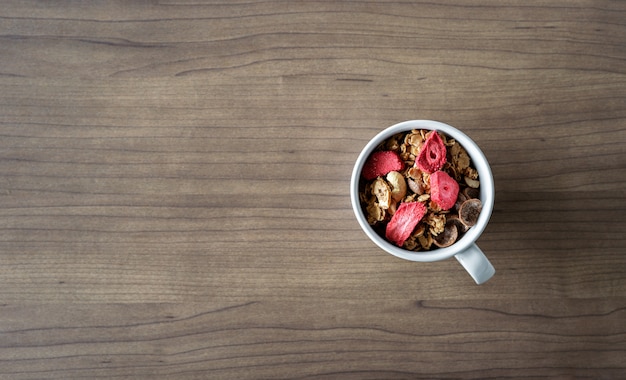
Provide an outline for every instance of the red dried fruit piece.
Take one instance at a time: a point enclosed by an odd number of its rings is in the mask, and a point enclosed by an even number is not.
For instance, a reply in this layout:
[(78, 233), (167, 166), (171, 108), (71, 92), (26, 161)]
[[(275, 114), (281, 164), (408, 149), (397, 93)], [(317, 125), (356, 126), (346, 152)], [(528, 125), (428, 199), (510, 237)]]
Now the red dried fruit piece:
[(405, 203), (401, 203), (400, 205), (386, 227), (386, 236), (387, 240), (400, 247), (404, 244), (404, 242), (408, 239), (418, 223), (425, 215), (427, 210), (425, 205), (420, 202), (407, 202)]
[(404, 165), (403, 161), (397, 153), (393, 151), (376, 151), (367, 159), (363, 167), (362, 174), (366, 180), (371, 180), (379, 176), (385, 175), (392, 171), (399, 171), (403, 169)]
[(421, 170), (430, 174), (439, 170), (442, 168), (446, 161), (446, 148), (437, 131), (433, 131), (425, 141), (421, 148), (415, 163)]
[(438, 171), (430, 175), (431, 200), (437, 204), (442, 210), (447, 210), (451, 208), (455, 205), (459, 191), (459, 184), (445, 172), (441, 171)]

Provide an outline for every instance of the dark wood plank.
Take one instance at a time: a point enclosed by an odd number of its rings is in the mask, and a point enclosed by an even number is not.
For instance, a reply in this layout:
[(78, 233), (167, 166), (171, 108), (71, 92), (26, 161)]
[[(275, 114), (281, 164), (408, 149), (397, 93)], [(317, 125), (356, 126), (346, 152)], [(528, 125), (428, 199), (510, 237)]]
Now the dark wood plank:
[(103, 377), (112, 378), (207, 378), (274, 378), (333, 379), (416, 378), (420, 379), (497, 378), (616, 378), (623, 373), (625, 297), (590, 300), (529, 300), (523, 304), (515, 300), (485, 301), (428, 301), (414, 300), (392, 301), (347, 300), (323, 304), (315, 301), (218, 303), (207, 304), (113, 304), (62, 306), (4, 306), (3, 344), (0, 348), (3, 364), (0, 375), (18, 379)]

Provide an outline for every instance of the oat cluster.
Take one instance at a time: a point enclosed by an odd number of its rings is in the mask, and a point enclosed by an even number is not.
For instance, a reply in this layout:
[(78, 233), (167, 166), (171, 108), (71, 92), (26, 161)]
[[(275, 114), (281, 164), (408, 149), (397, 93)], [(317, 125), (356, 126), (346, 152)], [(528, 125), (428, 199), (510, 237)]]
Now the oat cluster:
[[(475, 224), (482, 207), (481, 201), (478, 199), (480, 183), (476, 169), (472, 165), (471, 160), (465, 149), (455, 140), (440, 132), (427, 130), (414, 130), (394, 135), (379, 145), (372, 154), (379, 152), (395, 152), (402, 164), (389, 168), (394, 170), (378, 172), (374, 179), (372, 174), (366, 178), (362, 176), (360, 186), (360, 200), (369, 224), (385, 238), (385, 229), (402, 203), (419, 202), (425, 206), (426, 212), (412, 230), (401, 246), (407, 250), (420, 251), (450, 246)], [(446, 173), (458, 183), (458, 192), (451, 208), (443, 210), (432, 198), (431, 187), (431, 173), (421, 169), (422, 165), (416, 163), (418, 156), (422, 161), (426, 152), (420, 153), (426, 142), (432, 133), (438, 133), (445, 149), (445, 161), (439, 170)]]

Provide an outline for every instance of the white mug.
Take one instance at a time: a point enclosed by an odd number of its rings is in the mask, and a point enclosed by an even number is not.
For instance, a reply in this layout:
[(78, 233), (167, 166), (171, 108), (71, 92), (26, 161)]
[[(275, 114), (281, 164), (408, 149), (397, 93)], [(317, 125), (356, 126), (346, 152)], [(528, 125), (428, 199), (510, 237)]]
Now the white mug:
[[(411, 120), (399, 123), (387, 128), (370, 140), (358, 157), (351, 176), (350, 193), (352, 206), (358, 222), (365, 233), (376, 245), (388, 253), (406, 260), (421, 262), (432, 262), (447, 259), (454, 256), (471, 276), (477, 284), (482, 284), (491, 278), (495, 273), (495, 269), (481, 250), (475, 243), (487, 225), (494, 207), (495, 190), (493, 176), (486, 157), (474, 141), (461, 131), (445, 123), (429, 120)], [(362, 209), (359, 194), (359, 182), (364, 163), (374, 150), (384, 141), (396, 134), (409, 131), (414, 129), (437, 130), (456, 140), (467, 152), (478, 175), (480, 181), (479, 192), (479, 197), (482, 203), (482, 208), (477, 221), (462, 237), (449, 247), (436, 249), (431, 251), (410, 251), (392, 244), (379, 235), (368, 223), (367, 218)]]

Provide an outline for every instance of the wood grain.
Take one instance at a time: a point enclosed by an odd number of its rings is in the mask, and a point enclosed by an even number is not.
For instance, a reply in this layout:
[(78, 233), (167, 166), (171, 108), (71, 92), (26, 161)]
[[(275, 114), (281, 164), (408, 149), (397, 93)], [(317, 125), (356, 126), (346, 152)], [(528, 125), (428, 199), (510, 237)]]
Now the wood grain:
[[(106, 3), (5, 1), (0, 12), (0, 379), (150, 378), (197, 379), (319, 379), (620, 378), (626, 370), (623, 360), (626, 349), (626, 155), (626, 3), (619, 1), (550, 1), (522, 5), (512, 1), (377, 2), (289, 1), (139, 1)], [(351, 167), (366, 142), (386, 126), (408, 119), (437, 119), (457, 126), (478, 142), (491, 163), (496, 183), (496, 205), (490, 224), (478, 242), (497, 269), (496, 277), (476, 287), (455, 260), (426, 264), (408, 263), (383, 253), (368, 240), (355, 221), (348, 196)]]
[(2, 313), (9, 317), (3, 333), (5, 345), (0, 351), (5, 358), (2, 373), (9, 377), (32, 378), (142, 377), (185, 378), (355, 378), (517, 378), (521, 375), (534, 378), (548, 377), (615, 378), (623, 374), (621, 354), (624, 350), (624, 308), (614, 308), (610, 299), (601, 300), (561, 300), (556, 302), (518, 301), (364, 301), (344, 300), (322, 308), (320, 303), (284, 302), (215, 303), (211, 306), (195, 304), (109, 304), (94, 306), (75, 305), (70, 308), (54, 305), (23, 307), (4, 307)]

